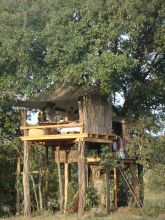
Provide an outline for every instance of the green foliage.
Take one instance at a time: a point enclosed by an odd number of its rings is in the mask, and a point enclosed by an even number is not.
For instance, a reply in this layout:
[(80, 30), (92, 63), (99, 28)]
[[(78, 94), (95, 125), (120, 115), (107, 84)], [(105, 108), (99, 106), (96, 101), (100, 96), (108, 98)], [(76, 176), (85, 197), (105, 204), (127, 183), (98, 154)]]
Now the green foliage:
[(131, 139), (127, 145), (126, 150), (129, 156), (137, 157), (138, 158), (140, 163), (144, 165), (146, 167), (152, 167), (152, 168), (159, 163), (165, 164), (164, 155), (164, 151), (163, 147), (165, 142), (164, 137), (163, 135), (160, 135), (164, 126), (164, 124), (162, 128), (163, 121), (159, 119), (160, 120), (155, 120), (155, 118), (151, 117), (147, 118), (146, 116), (145, 118), (141, 118), (137, 121), (134, 122), (136, 123), (132, 123), (130, 130)]
[(96, 207), (99, 203), (99, 198), (97, 194), (97, 190), (93, 187), (89, 187), (87, 188), (86, 197), (86, 210), (90, 210), (91, 208)]
[[(13, 0), (11, 1), (1, 0), (0, 9), (0, 90), (1, 94), (0, 103), (0, 164), (5, 175), (2, 179), (0, 192), (2, 196), (1, 202), (10, 203), (9, 198), (5, 197), (3, 191), (11, 192), (13, 196), (13, 189), (15, 182), (14, 176), (10, 175), (14, 171), (15, 161), (17, 154), (21, 155), (21, 143), (15, 138), (19, 136), (19, 119), (14, 104), (13, 100), (20, 98), (27, 98), (44, 90), (51, 90), (58, 81), (67, 82), (76, 86), (84, 85), (88, 88), (97, 88), (100, 93), (109, 97), (113, 94), (120, 93), (124, 98), (124, 103), (120, 113), (131, 116), (137, 119), (141, 118), (131, 131), (134, 137), (127, 147), (127, 150), (130, 155), (137, 156), (142, 164), (156, 168), (157, 162), (164, 164), (164, 146), (165, 140), (163, 136), (159, 138), (152, 135), (151, 134), (159, 129), (152, 119), (144, 118), (143, 115), (152, 115), (156, 109), (163, 110), (165, 102), (165, 93), (163, 88), (165, 80), (164, 69), (165, 52), (164, 35), (165, 34), (164, 23), (165, 6), (163, 0), (156, 0), (146, 1), (138, 0), (134, 1), (128, 0), (123, 1), (107, 0), (102, 1), (98, 0), (70, 0), (66, 1), (56, 0), (47, 0), (25, 1)], [(31, 158), (31, 170), (37, 170), (44, 167), (44, 151), (40, 149), (35, 150), (34, 154)], [(51, 181), (50, 188), (50, 199), (56, 202), (58, 193), (57, 188), (57, 175), (55, 167), (50, 167), (52, 173), (50, 176)], [(116, 159), (109, 151), (109, 147), (104, 147), (102, 154), (102, 162), (103, 166), (114, 166)], [(34, 176), (37, 186), (38, 177)], [(5, 184), (9, 176), (8, 184)], [(15, 198), (11, 196), (11, 202)]]
[(88, 88), (95, 87), (103, 94), (109, 95), (117, 92), (124, 96), (124, 105), (122, 111), (123, 114), (132, 114), (138, 116), (143, 113), (151, 113), (153, 108), (161, 108), (164, 104), (165, 91), (161, 89), (164, 84), (164, 54), (165, 50), (164, 41), (164, 13), (165, 9), (163, 0), (155, 0), (144, 2), (140, 0), (133, 2), (131, 0), (121, 1), (108, 0), (102, 1), (97, 0), (83, 1), (70, 0), (65, 2), (49, 0), (25, 1), (17, 1), (19, 0), (8, 1), (2, 0), (0, 8), (0, 56), (1, 83), (0, 90), (3, 96), (18, 97), (28, 97), (52, 86), (58, 81), (64, 81), (76, 85), (85, 84)]
[(101, 150), (101, 160), (100, 164), (104, 167), (108, 166), (112, 168), (113, 169), (117, 164), (117, 157), (116, 153), (112, 152), (111, 151), (111, 147), (108, 145), (106, 145), (102, 147)]
[(149, 174), (148, 179), (147, 187), (151, 190), (156, 192), (160, 192), (165, 190), (165, 166), (159, 163), (159, 164), (156, 165), (153, 170), (151, 170)]
[(147, 202), (145, 202), (144, 211), (147, 216), (156, 217), (160, 214), (160, 212), (164, 211), (165, 210), (165, 206), (164, 208), (159, 206), (160, 205), (154, 205), (149, 202), (145, 201)]

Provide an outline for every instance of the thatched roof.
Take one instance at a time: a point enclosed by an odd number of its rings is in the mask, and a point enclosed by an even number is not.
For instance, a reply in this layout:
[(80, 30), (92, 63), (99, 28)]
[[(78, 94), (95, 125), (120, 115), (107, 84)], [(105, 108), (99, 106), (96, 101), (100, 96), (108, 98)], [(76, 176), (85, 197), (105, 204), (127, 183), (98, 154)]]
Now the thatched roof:
[(56, 86), (54, 90), (54, 91), (47, 93), (42, 93), (38, 96), (27, 100), (18, 100), (17, 105), (23, 107), (34, 109), (46, 107), (48, 103), (55, 103), (60, 107), (65, 107), (69, 105), (75, 106), (76, 105), (79, 98), (89, 93), (85, 88), (81, 86), (79, 87), (74, 87), (70, 85), (62, 84), (64, 85)]

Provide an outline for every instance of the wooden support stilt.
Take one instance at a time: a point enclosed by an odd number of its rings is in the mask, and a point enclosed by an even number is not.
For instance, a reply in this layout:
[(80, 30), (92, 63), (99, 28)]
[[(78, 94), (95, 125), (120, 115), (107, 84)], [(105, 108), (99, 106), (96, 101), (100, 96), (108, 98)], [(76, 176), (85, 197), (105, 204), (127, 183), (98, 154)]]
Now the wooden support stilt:
[(114, 171), (114, 208), (117, 209), (117, 169), (115, 166)]
[(64, 186), (65, 193), (64, 208), (64, 212), (68, 211), (67, 210), (68, 197), (68, 193), (69, 181), (69, 165), (67, 161), (65, 164), (65, 188)]
[(106, 190), (106, 214), (109, 214), (110, 212), (110, 184), (109, 177), (110, 177), (109, 173), (109, 169), (107, 168), (106, 168), (105, 178)]
[(59, 184), (60, 198), (60, 212), (63, 213), (64, 211), (64, 200), (63, 185), (62, 176), (61, 172), (60, 161), (60, 149), (59, 151), (60, 147), (57, 147), (57, 166), (58, 170)]
[(48, 146), (46, 146), (45, 151), (45, 166), (46, 170), (44, 171), (46, 171), (45, 174), (45, 205), (47, 208), (48, 198)]
[(79, 200), (78, 211), (78, 215), (80, 218), (83, 217), (85, 210), (85, 202), (86, 186), (86, 174), (85, 176), (86, 171), (85, 154), (85, 142), (80, 140), (79, 139), (78, 146), (78, 177), (79, 193)]
[(28, 168), (29, 160), (29, 148), (28, 141), (24, 141), (24, 161), (23, 176), (23, 180), (24, 196), (24, 216), (26, 217), (30, 217), (31, 212), (30, 197), (30, 192), (29, 188), (30, 190), (29, 183), (29, 166)]
[(16, 215), (19, 215), (20, 213), (20, 192), (18, 188), (19, 188), (20, 183), (20, 179), (19, 176), (20, 178), (21, 168), (21, 160), (19, 156), (17, 159), (17, 180), (16, 178), (17, 185), (16, 200)]

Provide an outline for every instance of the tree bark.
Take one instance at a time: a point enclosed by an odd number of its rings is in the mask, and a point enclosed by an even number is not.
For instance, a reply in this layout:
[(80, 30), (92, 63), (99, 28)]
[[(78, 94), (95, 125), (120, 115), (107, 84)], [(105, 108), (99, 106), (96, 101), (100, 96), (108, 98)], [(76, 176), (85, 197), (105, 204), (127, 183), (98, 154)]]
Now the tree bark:
[(134, 194), (137, 200), (137, 202), (135, 201), (134, 200), (134, 205), (136, 208), (138, 204), (136, 203), (138, 202), (141, 207), (140, 198), (140, 193), (139, 186), (139, 182), (136, 172), (136, 164), (130, 164), (130, 168), (133, 180), (133, 185), (132, 183), (134, 190)]
[(79, 193), (79, 200), (78, 211), (78, 215), (80, 218), (84, 216), (85, 208), (85, 202), (86, 186), (86, 179), (85, 170), (86, 172), (85, 166), (86, 168), (85, 159), (85, 142), (80, 140), (79, 139), (78, 146), (78, 177)]
[(143, 205), (144, 197), (144, 187), (143, 172), (143, 165), (139, 164), (138, 165), (138, 172), (139, 186), (140, 190), (139, 188), (140, 192), (140, 201), (141, 205)]

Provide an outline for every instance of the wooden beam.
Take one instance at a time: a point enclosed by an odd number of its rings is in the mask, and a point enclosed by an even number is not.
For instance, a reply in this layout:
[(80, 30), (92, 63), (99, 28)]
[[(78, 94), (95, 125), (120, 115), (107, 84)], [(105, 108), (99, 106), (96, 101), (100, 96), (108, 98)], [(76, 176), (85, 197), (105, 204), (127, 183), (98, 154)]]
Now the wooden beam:
[(112, 143), (113, 139), (111, 140), (112, 139), (107, 139), (95, 138), (91, 138), (87, 137), (86, 139), (84, 136), (84, 141), (88, 142), (101, 143), (105, 143), (109, 144)]
[(85, 142), (83, 140), (79, 140), (78, 145), (78, 177), (79, 193), (79, 198), (78, 211), (78, 215), (80, 218), (84, 216), (85, 208), (85, 203), (86, 187), (86, 177), (85, 172), (86, 174), (85, 166), (86, 168), (85, 157)]
[(49, 125), (51, 124), (45, 125), (47, 124), (43, 125), (32, 125), (28, 126), (30, 125), (26, 126), (21, 126), (20, 129), (22, 130), (37, 129), (53, 128), (57, 128), (72, 127), (82, 127), (83, 125), (83, 123), (70, 123), (68, 124), (55, 124)]
[(48, 135), (32, 136), (24, 136), (20, 137), (22, 141), (23, 140), (25, 141), (30, 140), (57, 140), (70, 139), (83, 138), (88, 137), (88, 135), (84, 133), (85, 134), (78, 134), (74, 133), (76, 134), (64, 134)]
[(114, 208), (117, 209), (117, 169), (118, 168), (114, 167)]

